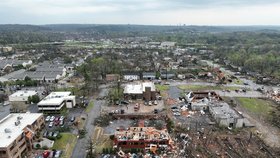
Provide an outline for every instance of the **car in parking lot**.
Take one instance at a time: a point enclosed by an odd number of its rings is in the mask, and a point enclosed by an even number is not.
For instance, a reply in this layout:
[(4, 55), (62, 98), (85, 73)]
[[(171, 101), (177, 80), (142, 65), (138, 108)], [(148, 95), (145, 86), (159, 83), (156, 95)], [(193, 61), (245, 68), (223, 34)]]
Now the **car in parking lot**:
[(46, 122), (50, 121), (51, 117), (52, 116), (47, 116), (45, 119)]
[(52, 136), (55, 137), (57, 137), (59, 133), (58, 131), (55, 131)]
[(64, 120), (64, 116), (60, 116), (59, 120), (61, 121)]
[(43, 133), (43, 137), (47, 137), (48, 135), (48, 131), (46, 131)]
[(59, 123), (60, 126), (63, 126), (64, 124), (64, 120), (61, 120)]
[(53, 124), (55, 123), (51, 122), (50, 122), (48, 126), (49, 128), (53, 127)]
[(72, 116), (70, 120), (72, 122), (76, 121), (75, 120), (75, 116)]
[(51, 116), (50, 120), (48, 121), (52, 121), (51, 122), (55, 120), (55, 116)]
[(54, 158), (59, 158), (61, 156), (62, 152), (61, 150), (57, 150), (55, 153)]
[(176, 116), (180, 116), (182, 115), (178, 112), (174, 112), (173, 115)]
[(53, 136), (53, 132), (49, 132), (48, 135), (48, 137), (52, 137)]

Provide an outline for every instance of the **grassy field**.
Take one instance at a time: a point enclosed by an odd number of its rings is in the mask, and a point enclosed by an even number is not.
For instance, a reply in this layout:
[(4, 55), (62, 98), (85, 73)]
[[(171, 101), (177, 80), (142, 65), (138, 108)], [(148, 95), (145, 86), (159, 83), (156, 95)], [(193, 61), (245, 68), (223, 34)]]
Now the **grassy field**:
[(233, 82), (235, 84), (239, 85), (243, 85), (244, 83), (244, 82), (238, 79), (234, 79)]
[(169, 88), (169, 85), (156, 85), (156, 89), (160, 91), (165, 91), (169, 90), (170, 86)]
[(88, 113), (89, 113), (94, 106), (94, 103), (91, 101), (88, 106), (87, 106), (85, 111)]
[(198, 91), (205, 90), (232, 90), (241, 89), (238, 87), (233, 87), (217, 86), (209, 86), (205, 85), (207, 86), (203, 85), (179, 85), (178, 88), (182, 90)]
[(63, 154), (62, 157), (65, 158), (70, 158), (72, 154), (72, 152), (76, 143), (77, 139), (78, 138), (74, 135), (70, 133), (61, 133), (62, 137), (60, 139), (56, 140), (54, 144), (53, 149), (59, 150), (63, 150)]
[(244, 108), (250, 112), (257, 114), (259, 114), (264, 115), (264, 116), (269, 114), (269, 110), (270, 112), (273, 108), (272, 105), (274, 104), (273, 102), (261, 99), (253, 98), (237, 98), (237, 100), (243, 108)]

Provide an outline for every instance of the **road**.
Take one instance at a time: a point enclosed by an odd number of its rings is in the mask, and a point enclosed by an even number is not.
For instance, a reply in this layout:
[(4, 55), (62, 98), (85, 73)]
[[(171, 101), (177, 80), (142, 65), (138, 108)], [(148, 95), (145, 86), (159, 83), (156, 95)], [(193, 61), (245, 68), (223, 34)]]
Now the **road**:
[(4, 118), (5, 117), (10, 114), (10, 105), (6, 106), (4, 106), (0, 105), (0, 120)]
[[(105, 103), (105, 101), (92, 99), (93, 103), (94, 101), (94, 106), (88, 114), (88, 119), (87, 117), (85, 126), (87, 133), (85, 137), (81, 139), (78, 139), (72, 154), (72, 158), (85, 158), (86, 156), (86, 146), (88, 143), (89, 138), (91, 137), (94, 131), (95, 127), (93, 124), (94, 119), (100, 116), (100, 112), (101, 108)], [(107, 95), (108, 91), (109, 90), (105, 87), (101, 87), (101, 90), (99, 94), (98, 93), (98, 97), (102, 97)]]

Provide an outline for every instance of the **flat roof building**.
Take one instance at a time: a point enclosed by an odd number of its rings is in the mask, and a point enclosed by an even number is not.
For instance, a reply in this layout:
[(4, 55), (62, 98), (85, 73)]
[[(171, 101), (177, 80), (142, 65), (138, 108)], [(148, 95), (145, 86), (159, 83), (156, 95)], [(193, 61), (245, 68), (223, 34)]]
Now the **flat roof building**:
[(67, 108), (72, 108), (74, 107), (76, 103), (75, 96), (71, 95), (71, 92), (53, 92), (51, 93), (43, 99), (37, 104), (38, 106), (39, 111), (58, 111), (60, 110), (66, 105)]
[(9, 100), (12, 106), (11, 109), (15, 111), (26, 111), (28, 107), (29, 103), (28, 105), (28, 98), (34, 96), (32, 95), (37, 95), (39, 94), (35, 91), (29, 90), (24, 91), (26, 90), (22, 90), (18, 91), (9, 96)]
[(143, 99), (147, 101), (154, 100), (156, 99), (156, 88), (153, 82), (136, 82), (138, 83), (133, 83), (127, 84), (125, 85), (124, 90), (125, 97), (128, 97), (134, 99)]
[(42, 113), (18, 113), (16, 114), (10, 114), (1, 120), (0, 121), (0, 157), (3, 158), (23, 158), (23, 157), (28, 151), (32, 150), (32, 145), (35, 140), (35, 136), (37, 132), (39, 132), (42, 128), (44, 124), (44, 118)]

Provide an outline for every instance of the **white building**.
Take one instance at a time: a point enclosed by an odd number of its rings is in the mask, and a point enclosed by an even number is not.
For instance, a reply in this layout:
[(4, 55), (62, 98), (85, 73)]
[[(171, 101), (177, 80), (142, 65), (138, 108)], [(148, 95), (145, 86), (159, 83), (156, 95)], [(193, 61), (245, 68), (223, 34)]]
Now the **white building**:
[(28, 97), (32, 97), (33, 95), (37, 95), (39, 94), (35, 91), (29, 90), (27, 91), (21, 90), (19, 91), (18, 91), (9, 96), (9, 100), (12, 106), (11, 108), (15, 110), (22, 111), (26, 111), (29, 104), (28, 103)]
[(18, 91), (9, 96), (9, 101), (12, 102), (26, 102), (28, 101), (28, 97), (30, 97), (34, 95), (38, 95), (39, 94), (35, 91), (29, 90), (24, 91), (26, 90), (22, 90)]
[(66, 107), (67, 108), (72, 108), (74, 107), (76, 103), (75, 96), (71, 95), (71, 92), (53, 92), (51, 93), (37, 104), (40, 111), (57, 111), (61, 110), (65, 105)]
[(123, 79), (129, 81), (140, 80), (140, 75), (134, 74), (125, 74), (123, 78), (125, 78)]
[(40, 129), (42, 129), (44, 125), (44, 119), (43, 114), (39, 113), (18, 113), (16, 114), (10, 114), (1, 120), (0, 121), (0, 157), (3, 158), (23, 158), (24, 153), (28, 153), (31, 152), (32, 148), (32, 143), (35, 142), (36, 136), (35, 138), (36, 133), (40, 131)]

